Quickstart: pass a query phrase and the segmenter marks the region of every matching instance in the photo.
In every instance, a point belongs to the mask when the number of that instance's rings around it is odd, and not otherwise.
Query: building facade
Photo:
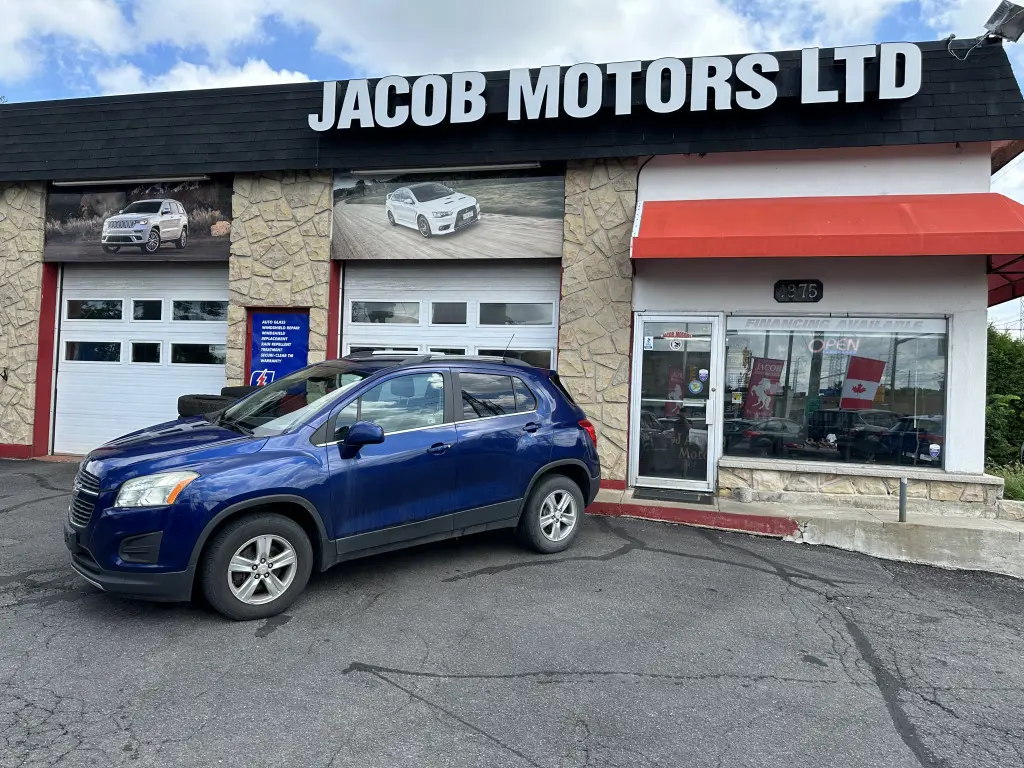
[[[123,433],[177,417],[177,397],[272,380],[306,364],[359,352],[509,355],[552,369],[597,427],[606,484],[668,498],[718,494],[735,500],[892,507],[901,477],[910,478],[911,508],[967,515],[993,515],[1002,482],[984,474],[986,307],[1019,295],[1017,261],[1024,252],[1024,208],[990,191],[991,176],[1024,148],[1022,97],[1001,44],[982,45],[966,62],[953,58],[941,43],[898,43],[838,49],[475,73],[2,105],[0,113],[0,457],[81,454]]]

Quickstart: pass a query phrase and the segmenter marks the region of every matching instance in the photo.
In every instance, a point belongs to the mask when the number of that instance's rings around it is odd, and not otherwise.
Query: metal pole
[[[908,478],[901,478],[900,483],[899,512],[898,520],[902,523],[907,522],[907,498]]]

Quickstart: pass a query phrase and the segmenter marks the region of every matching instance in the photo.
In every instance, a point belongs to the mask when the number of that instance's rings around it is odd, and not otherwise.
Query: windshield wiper
[[[221,413],[212,423],[216,426],[221,426],[238,432],[242,434],[250,436],[255,435],[253,430],[237,421],[226,418],[225,413]]]

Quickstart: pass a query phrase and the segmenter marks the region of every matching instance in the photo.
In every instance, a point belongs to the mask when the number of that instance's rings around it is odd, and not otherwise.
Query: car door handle
[[[426,450],[427,452],[434,455],[443,455],[446,451],[452,447],[451,444],[441,443],[436,443]]]
[[[541,428],[541,424],[537,422],[531,422],[526,424],[523,428],[525,432],[532,433],[536,432]]]

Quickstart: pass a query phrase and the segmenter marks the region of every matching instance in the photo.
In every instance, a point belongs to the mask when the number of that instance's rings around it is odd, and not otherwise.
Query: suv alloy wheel
[[[229,524],[214,536],[200,560],[202,590],[210,605],[222,615],[235,620],[250,620],[267,618],[279,614],[292,605],[304,589],[312,571],[313,550],[305,531],[291,519],[272,513],[260,513],[246,516]]]
[[[581,518],[585,505],[580,488],[569,478],[560,474],[554,474],[538,482],[527,501],[516,532],[521,543],[538,552],[545,554],[557,553],[569,548],[579,533]]]
[[[140,247],[144,253],[154,253],[159,250],[161,242],[160,231],[155,227],[153,227],[148,234],[146,242]]]

